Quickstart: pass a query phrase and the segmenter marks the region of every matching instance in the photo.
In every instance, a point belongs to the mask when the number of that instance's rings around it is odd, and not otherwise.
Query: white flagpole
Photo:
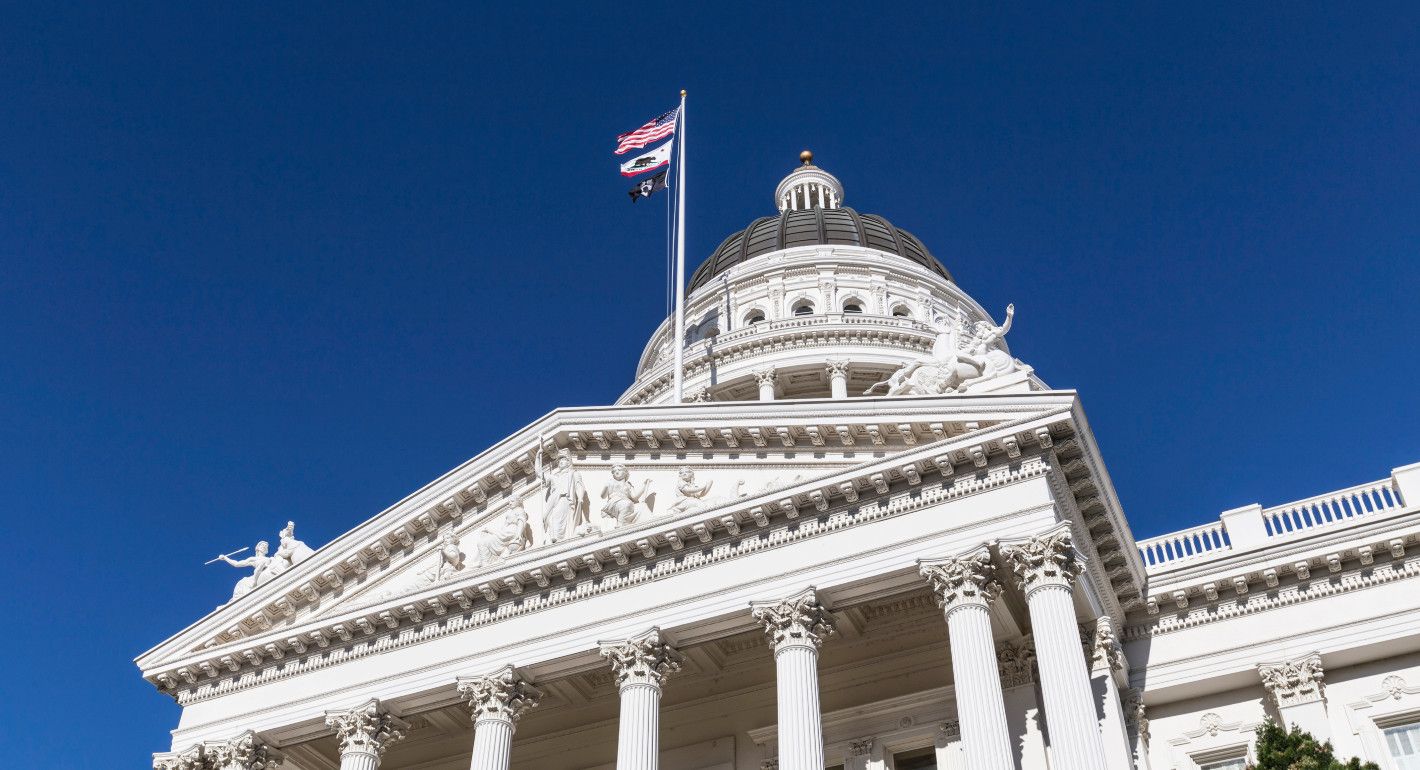
[[[674,290],[675,295],[674,374],[674,404],[683,403],[684,376],[683,365],[684,329],[685,220],[685,171],[686,155],[685,138],[686,126],[685,121],[686,91],[682,89],[680,107],[677,116],[679,138],[676,193],[677,197],[677,231]]]

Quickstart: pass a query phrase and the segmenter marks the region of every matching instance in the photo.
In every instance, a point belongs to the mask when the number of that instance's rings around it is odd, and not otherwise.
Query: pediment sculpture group
[[[542,498],[542,542],[534,544],[535,534],[522,496],[511,497],[502,512],[461,540],[451,529],[442,533],[439,559],[428,577],[440,581],[470,566],[477,568],[489,566],[536,545],[553,544],[582,537],[602,535],[615,529],[630,527],[656,516],[657,495],[649,478],[635,483],[627,466],[617,463],[610,468],[611,479],[599,491],[601,504],[598,516],[592,514],[591,498],[581,472],[574,465],[570,451],[559,449],[553,468],[544,467],[540,453],[534,452],[534,467]],[[742,480],[737,483],[733,496],[712,496],[713,480],[698,481],[693,467],[678,468],[673,501],[667,506],[665,515],[676,515],[693,510],[717,506],[799,480],[776,478],[750,488]]]
[[[542,499],[542,541],[538,543],[524,504],[529,492],[511,497],[501,511],[476,529],[460,537],[452,528],[442,531],[432,563],[420,570],[419,583],[441,582],[467,569],[491,566],[536,545],[552,544],[632,526],[655,516],[656,496],[649,479],[633,482],[630,470],[622,463],[611,466],[611,477],[598,494],[602,502],[598,516],[592,516],[590,496],[581,472],[574,465],[570,451],[559,449],[553,467],[545,467],[540,452],[534,451],[534,469]],[[294,567],[314,552],[294,535],[294,523],[289,521],[280,534],[278,549],[271,555],[267,541],[257,542],[252,557],[232,559],[238,552],[220,555],[208,563],[222,561],[236,568],[252,567],[252,574],[239,579],[231,598],[237,599]],[[676,515],[693,510],[716,506],[800,480],[775,477],[764,483],[748,487],[743,480],[737,482],[733,495],[711,496],[713,480],[697,480],[693,467],[678,468],[673,501],[667,506],[666,515]]]

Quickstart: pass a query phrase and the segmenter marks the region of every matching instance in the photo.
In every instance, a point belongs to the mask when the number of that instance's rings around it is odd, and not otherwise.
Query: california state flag
[[[674,141],[672,140],[647,153],[631,159],[620,166],[622,175],[628,177],[637,176],[669,165],[671,155],[671,151]]]

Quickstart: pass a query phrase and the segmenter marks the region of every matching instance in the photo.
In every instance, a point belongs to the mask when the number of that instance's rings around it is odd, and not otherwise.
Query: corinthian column
[[[1127,682],[1126,661],[1121,644],[1114,633],[1112,619],[1106,615],[1098,619],[1093,633],[1082,638],[1087,644],[1084,651],[1090,664],[1090,673],[1096,699],[1101,705],[1100,732],[1108,763],[1107,770],[1135,770],[1135,762],[1119,689],[1119,682]]]
[[[992,633],[989,606],[1000,593],[990,552],[983,546],[973,551],[957,557],[919,562],[920,573],[930,581],[947,621],[958,717],[968,770],[1013,770],[1013,760],[1004,702]]]
[[[617,760],[617,770],[657,770],[659,763],[659,703],[665,678],[679,670],[682,656],[662,639],[659,628],[653,628],[644,634],[622,641],[601,643],[601,652],[610,662],[618,683],[621,704]]]
[[[475,726],[471,770],[508,770],[510,763],[511,743],[517,721],[525,711],[536,706],[541,696],[540,692],[529,684],[512,666],[506,666],[488,675],[457,678],[458,691],[470,702]]]
[[[247,731],[227,741],[211,742],[204,745],[206,767],[210,770],[268,770],[279,765],[283,758],[279,753],[261,743],[254,732]]]
[[[849,363],[848,359],[828,359],[826,367],[826,371],[830,382],[831,398],[836,399],[847,399],[847,379]]]
[[[780,770],[823,770],[824,765],[821,716],[817,676],[818,649],[826,638],[835,631],[829,611],[817,601],[815,588],[809,587],[805,591],[780,601],[751,603],[753,617],[762,622],[774,648],[777,685],[777,725],[778,761]]]
[[[1082,560],[1073,547],[1069,525],[1066,521],[1050,531],[1022,542],[1002,546],[1002,551],[1013,568],[1027,601],[1031,622],[1054,766],[1062,770],[1097,770],[1107,767],[1089,676],[1085,664],[1073,602],[1073,588]]]
[[[1295,725],[1310,733],[1320,741],[1330,739],[1331,733],[1323,692],[1324,674],[1320,654],[1310,653],[1299,658],[1275,663],[1267,663],[1258,666],[1259,673],[1268,692],[1277,708],[1284,728]]]
[[[364,704],[351,710],[326,712],[326,724],[336,729],[340,756],[340,770],[377,770],[387,747],[404,738],[409,727],[407,723],[383,710],[378,699],[372,699]]]
[[[760,401],[773,401],[775,397],[776,371],[771,367],[752,371],[758,385],[758,396]]]

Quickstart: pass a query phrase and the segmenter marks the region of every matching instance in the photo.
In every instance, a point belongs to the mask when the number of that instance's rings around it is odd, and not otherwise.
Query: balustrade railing
[[[1329,527],[1372,514],[1401,507],[1400,502],[1389,478],[1262,510],[1269,537],[1279,537],[1321,527]]]
[[[1138,546],[1147,568],[1166,564],[1173,566],[1183,561],[1197,559],[1221,549],[1231,548],[1224,525],[1220,521],[1207,524],[1187,530],[1167,534],[1139,542]]]
[[[1403,509],[1405,503],[1397,490],[1396,480],[1392,477],[1264,509],[1241,510],[1239,515],[1247,517],[1242,523],[1254,522],[1261,539],[1254,536],[1251,543],[1242,544],[1243,548],[1280,542],[1308,535],[1319,529],[1345,526],[1377,514]],[[1137,542],[1147,572],[1154,573],[1231,552],[1235,545],[1224,521],[1219,521]]]

